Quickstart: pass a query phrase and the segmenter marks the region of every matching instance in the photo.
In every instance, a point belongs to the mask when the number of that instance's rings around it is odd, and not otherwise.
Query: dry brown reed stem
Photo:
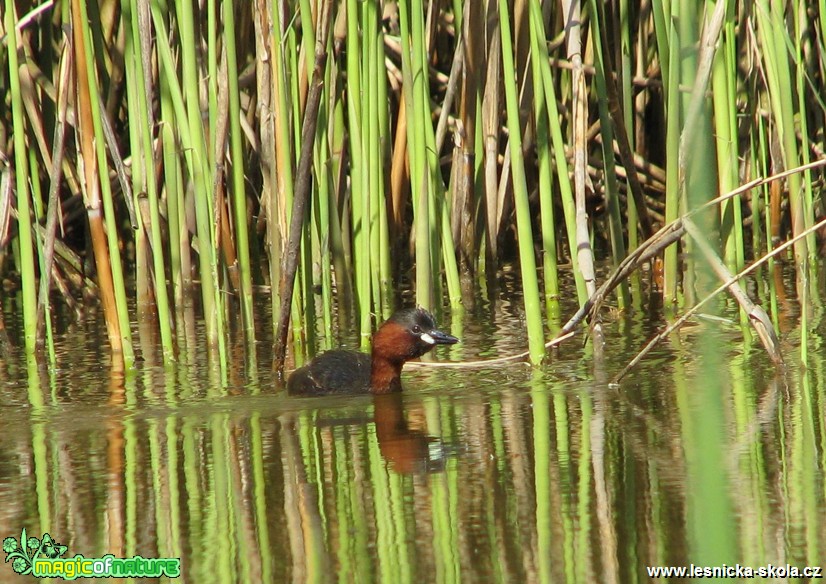
[[[49,0],[36,7],[19,19],[15,27],[18,33],[20,32],[30,24],[42,14],[47,11],[53,6],[54,2],[53,0]],[[0,42],[6,42],[6,35],[4,35],[0,38]]]
[[[101,296],[109,340],[113,353],[122,353],[123,349],[115,297],[114,286],[109,257],[109,251],[103,224],[103,214],[98,175],[98,167],[94,141],[94,128],[92,116],[92,106],[88,74],[89,68],[86,57],[86,50],[83,33],[84,21],[79,0],[72,0],[71,4],[75,77],[77,96],[76,106],[77,122],[78,161],[82,166],[85,182],[84,192]]]
[[[643,242],[622,261],[616,270],[585,303],[563,326],[558,336],[570,333],[587,317],[593,318],[598,314],[602,304],[607,296],[638,267],[670,245],[680,239],[685,231],[679,219],[663,227],[649,239]]]
[[[476,154],[476,139],[477,101],[480,78],[484,66],[485,52],[483,34],[484,26],[483,11],[484,7],[481,2],[465,2],[463,20],[461,42],[464,58],[464,73],[461,78],[462,87],[460,98],[457,127],[455,134],[453,157],[453,196],[452,215],[453,239],[457,242],[462,263],[468,270],[472,270],[476,263],[476,215],[474,211],[475,191],[474,163]]]
[[[0,172],[0,250],[5,250],[10,239],[10,230],[12,209],[11,198],[12,190],[11,171]],[[8,168],[8,160],[2,152],[0,152],[0,162],[4,167]],[[1,259],[3,254],[0,254]]]
[[[458,43],[452,63],[450,73],[446,87],[445,95],[437,125],[435,136],[436,153],[441,152],[447,129],[447,125],[457,88],[463,72],[464,60],[464,44]]]
[[[701,211],[732,197],[737,196],[759,186],[770,183],[779,185],[779,180],[796,173],[801,173],[805,171],[824,166],[826,166],[826,158],[818,160],[774,174],[764,178],[757,178],[747,183],[728,193],[726,193],[708,201],[690,212],[687,216],[691,216]]]
[[[661,89],[663,85],[663,80],[649,76],[636,75],[632,77],[631,81],[633,86],[643,89],[647,89],[652,88]],[[573,67],[572,63],[566,59],[558,58],[549,56],[548,60],[552,67],[555,67],[560,69],[571,70]],[[587,76],[592,76],[596,75],[596,69],[594,65],[583,64],[583,70]],[[656,74],[660,74],[658,69],[649,73]]]
[[[274,369],[279,374],[283,372],[292,300],[299,255],[301,234],[312,177],[311,169],[318,115],[322,93],[323,80],[327,56],[327,45],[329,33],[329,19],[332,0],[325,0],[320,7],[312,79],[308,94],[302,127],[301,149],[297,173],[289,236],[280,285],[280,294],[281,302],[277,325],[274,352]]]
[[[215,164],[213,191],[213,197],[215,212],[217,243],[222,251],[226,265],[228,269],[229,281],[234,291],[239,292],[241,285],[236,246],[227,206],[226,188],[225,157],[229,135],[229,91],[227,79],[228,59],[226,45],[222,48],[218,82],[217,109],[217,123],[213,153]]]
[[[576,258],[589,297],[596,293],[596,280],[592,249],[590,243],[585,195],[587,175],[587,144],[588,94],[582,67],[581,18],[579,2],[572,0],[562,0],[564,15],[568,57],[574,66],[572,70],[573,134],[576,235]],[[601,328],[598,322],[594,322],[593,328],[595,356],[600,357],[603,343]]]
[[[51,157],[46,140],[40,101],[36,96],[35,85],[30,69],[27,67],[19,67],[19,74],[21,91],[23,98],[23,104],[30,124],[30,128],[34,137],[42,158],[47,166],[51,166]]]
[[[812,233],[826,226],[826,219],[824,219],[785,242],[726,281],[651,340],[614,379],[611,383],[617,383],[658,343],[676,330],[712,298],[735,283],[772,258]],[[688,214],[690,216],[712,205],[731,197],[736,196],[747,190],[768,183],[774,183],[791,174],[826,165],[826,158],[791,169],[763,179],[757,179],[731,192],[716,198]],[[663,228],[670,227],[677,223],[682,223],[682,218]],[[762,331],[757,330],[763,342]]]
[[[486,258],[491,262],[498,256],[498,243],[497,239],[498,229],[497,217],[498,199],[498,167],[501,90],[499,80],[501,72],[501,39],[498,26],[493,26],[488,52],[487,68],[482,105],[482,128],[484,139],[484,181],[486,224]],[[498,19],[497,2],[490,2],[488,19]],[[510,160],[506,155],[505,160]]]
[[[441,152],[443,146],[454,98],[462,80],[465,62],[464,43],[458,40],[452,63],[444,99],[437,124],[435,135],[435,145],[437,154]],[[459,205],[454,191],[454,201],[452,207],[452,219],[451,229],[454,241],[459,242],[459,231],[464,223],[469,219],[460,215],[461,208]],[[451,171],[455,174],[458,170],[458,166],[453,166]]]
[[[105,110],[101,97],[98,98],[102,126],[107,146],[110,156],[115,168],[115,175],[118,180],[124,200],[132,229],[137,230],[138,226],[132,194],[131,181],[131,174],[127,172],[124,160],[120,153],[118,139],[115,134],[110,118]],[[160,146],[159,140],[156,146]],[[161,166],[157,165],[159,171]]]
[[[398,236],[403,232],[404,222],[403,214],[405,185],[409,183],[407,163],[407,124],[406,101],[402,98],[399,102],[395,140],[392,157],[390,178],[391,198],[388,221],[391,234]]]
[[[260,233],[266,220],[268,222],[266,228],[270,237],[274,234],[273,223],[269,223],[275,219],[275,211],[270,204],[272,200],[272,189],[275,184],[275,156],[274,123],[271,104],[273,88],[269,34],[270,26],[268,3],[264,0],[255,0],[253,8],[253,21],[255,33],[255,103],[254,110],[258,119],[258,129],[260,138],[257,152],[262,176],[260,202],[261,206],[257,228]],[[274,241],[270,240],[270,246]]]

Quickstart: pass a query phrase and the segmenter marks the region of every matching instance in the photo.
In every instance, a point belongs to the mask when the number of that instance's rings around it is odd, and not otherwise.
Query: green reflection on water
[[[48,531],[74,553],[181,557],[187,581],[342,581],[645,582],[647,565],[818,564],[822,559],[826,530],[821,519],[826,511],[823,364],[818,336],[813,335],[808,370],[790,368],[785,378],[773,379],[762,351],[732,342],[726,330],[711,344],[708,324],[677,334],[619,389],[592,382],[589,362],[573,345],[554,356],[548,368],[504,367],[491,371],[418,370],[405,373],[406,393],[385,401],[364,397],[335,400],[292,399],[282,394],[263,371],[253,382],[245,378],[243,365],[223,379],[208,367],[195,368],[196,355],[173,367],[148,366],[131,376],[110,370],[66,367],[56,374],[55,394],[39,406],[5,406],[0,444],[0,504],[9,533]],[[41,371],[18,368],[18,374],[34,378],[22,396],[6,389],[6,404],[42,395]],[[615,370],[629,357],[621,351],[608,355],[606,369]],[[464,351],[474,350],[473,319],[467,319]],[[618,337],[609,340],[611,347],[643,345]],[[0,580],[12,577],[4,564]],[[13,367],[1,367],[6,380]]]

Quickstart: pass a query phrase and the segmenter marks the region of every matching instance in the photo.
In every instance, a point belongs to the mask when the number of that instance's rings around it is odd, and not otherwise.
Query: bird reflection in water
[[[440,438],[428,435],[421,431],[410,428],[406,417],[401,392],[374,395],[374,419],[377,437],[381,453],[390,468],[401,474],[418,474],[440,472],[444,470],[447,460],[452,456],[456,456],[460,450],[456,445],[444,443]]]

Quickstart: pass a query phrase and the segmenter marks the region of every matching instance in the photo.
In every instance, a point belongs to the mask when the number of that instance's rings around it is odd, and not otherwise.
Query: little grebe
[[[457,338],[437,330],[432,314],[421,308],[411,308],[398,311],[382,324],[372,338],[372,355],[352,351],[340,350],[327,351],[292,373],[288,380],[287,387],[291,395],[318,395],[367,393],[382,394],[401,390],[401,371],[405,362],[420,357],[439,344],[454,344],[460,342]]]

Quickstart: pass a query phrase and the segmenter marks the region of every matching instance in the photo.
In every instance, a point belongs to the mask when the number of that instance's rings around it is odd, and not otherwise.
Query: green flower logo
[[[14,558],[12,565],[14,571],[19,574],[22,574],[30,567],[28,562],[22,557]]]
[[[5,563],[11,562],[13,570],[18,574],[25,575],[31,572],[34,560],[39,557],[44,557],[52,559],[58,558],[67,551],[67,547],[57,542],[47,533],[43,535],[42,540],[35,537],[28,537],[24,528],[19,539],[12,537],[6,537],[3,541],[3,550],[6,554]]]

